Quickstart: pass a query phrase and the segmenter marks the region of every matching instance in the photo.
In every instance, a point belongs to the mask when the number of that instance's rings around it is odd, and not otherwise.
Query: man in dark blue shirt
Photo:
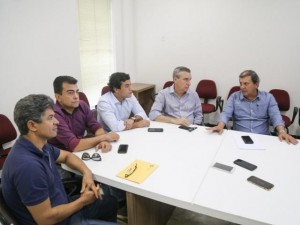
[[[14,114],[14,119],[19,129],[21,135],[13,147],[4,165],[2,175],[2,182],[3,194],[6,202],[20,224],[57,224],[61,225],[74,224],[89,224],[91,223],[101,225],[116,224],[117,204],[116,199],[110,196],[102,198],[99,192],[99,186],[95,185],[91,172],[80,159],[68,151],[63,151],[46,143],[48,139],[56,136],[58,122],[55,118],[53,108],[54,103],[50,97],[43,95],[30,95],[20,100],[19,100],[15,107]],[[57,163],[63,163],[83,174],[81,194],[70,199],[67,196],[55,165]]]

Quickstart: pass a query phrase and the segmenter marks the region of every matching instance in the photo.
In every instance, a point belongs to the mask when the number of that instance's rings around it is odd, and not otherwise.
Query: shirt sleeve
[[[135,115],[138,115],[142,117],[143,119],[148,120],[149,120],[149,119],[144,110],[138,101],[135,96],[132,96],[131,100],[133,105],[132,109],[132,113]]]
[[[223,111],[220,115],[219,123],[220,122],[224,122],[226,126],[231,117],[232,118],[234,110],[234,99],[236,95],[238,97],[239,92],[235,93],[234,93],[228,98],[230,99],[228,99]]]
[[[199,125],[203,124],[203,116],[201,103],[200,99],[197,94],[196,96],[194,93],[195,105],[195,107],[193,112],[194,120],[193,124],[197,124]]]
[[[151,108],[149,115],[150,120],[154,120],[159,116],[163,114],[163,112],[165,101],[164,90],[161,90],[156,97],[154,102]]]
[[[114,112],[113,106],[110,104],[114,104],[108,100],[110,99],[105,98],[109,96],[108,94],[105,96],[101,97],[97,105],[97,110],[98,118],[100,121],[100,117],[101,119],[110,130],[115,132],[122,131],[125,129],[124,121],[122,120],[118,120]]]
[[[270,96],[268,111],[269,116],[270,118],[271,124],[272,124],[274,128],[280,125],[283,126],[284,126],[284,120],[283,122],[282,117],[279,110],[278,105],[274,97],[270,93],[269,97]]]

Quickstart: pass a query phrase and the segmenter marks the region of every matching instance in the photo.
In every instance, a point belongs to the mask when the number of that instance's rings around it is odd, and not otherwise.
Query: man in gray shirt
[[[157,96],[149,114],[149,118],[156,121],[188,126],[191,124],[196,124],[201,125],[203,122],[203,117],[200,99],[197,93],[189,88],[191,84],[191,72],[189,68],[181,66],[174,69],[173,74],[173,78],[174,84],[170,87],[164,89],[159,92]]]

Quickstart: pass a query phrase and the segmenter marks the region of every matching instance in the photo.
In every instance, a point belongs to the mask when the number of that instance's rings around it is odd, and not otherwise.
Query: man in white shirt
[[[132,129],[136,128],[147,127],[151,124],[144,110],[139,103],[136,98],[132,93],[130,77],[129,74],[118,72],[117,73],[113,73],[110,77],[108,85],[109,85],[110,91],[102,96],[100,98],[97,105],[97,118],[98,120],[106,131],[113,131],[115,132]]]

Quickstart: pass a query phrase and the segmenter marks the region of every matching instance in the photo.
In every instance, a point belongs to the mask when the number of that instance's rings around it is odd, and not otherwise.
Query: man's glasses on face
[[[99,153],[93,153],[93,154],[91,157],[89,153],[86,152],[82,154],[82,160],[89,160],[91,159],[95,161],[101,161],[101,157]]]

